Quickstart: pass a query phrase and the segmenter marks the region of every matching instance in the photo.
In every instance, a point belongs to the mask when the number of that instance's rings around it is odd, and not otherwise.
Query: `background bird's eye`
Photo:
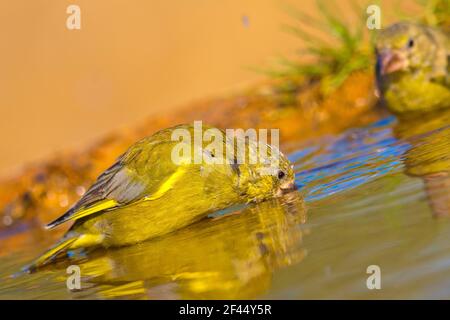
[[[408,41],[408,47],[411,48],[414,46],[414,41],[411,37]]]
[[[279,169],[277,176],[278,174],[278,179],[283,179],[285,176],[285,172],[280,170]]]

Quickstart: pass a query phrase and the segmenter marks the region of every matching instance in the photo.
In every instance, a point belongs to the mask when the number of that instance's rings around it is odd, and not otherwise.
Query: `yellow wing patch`
[[[47,223],[46,229],[50,229],[54,227],[67,221],[76,220],[89,215],[108,209],[118,206],[118,202],[112,199],[104,199],[88,207],[79,209],[74,211],[70,210],[65,214],[48,224]]]
[[[81,218],[101,211],[104,210],[112,208],[118,205],[118,204],[115,200],[111,199],[106,199],[102,201],[101,201],[90,207],[86,208],[74,213],[68,220],[76,220]]]
[[[73,212],[69,212],[57,219],[47,225],[46,228],[49,229],[67,221],[77,220],[82,218],[105,210],[110,209],[121,206],[121,205],[117,200],[111,199],[105,199],[99,201],[92,205],[87,207],[76,210]],[[162,183],[156,192],[151,195],[144,197],[136,201],[149,201],[158,199],[165,195],[168,191],[172,189],[180,178],[186,172],[186,168],[179,168]],[[132,205],[133,201],[129,203],[124,205]]]
[[[155,193],[150,196],[145,197],[144,200],[155,200],[160,198],[166,193],[173,188],[176,183],[185,172],[187,170],[184,168],[180,167],[165,181]]]

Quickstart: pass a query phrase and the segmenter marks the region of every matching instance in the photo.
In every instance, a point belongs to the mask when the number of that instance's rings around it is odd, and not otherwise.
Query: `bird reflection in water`
[[[404,154],[404,162],[406,169],[406,173],[412,176],[419,177],[423,180],[429,204],[435,217],[444,216],[450,216],[450,109],[438,112],[416,115],[414,117],[400,118],[395,130],[395,134],[398,138],[408,140],[412,147]]]
[[[302,236],[304,232],[300,225],[306,222],[306,211],[303,200],[299,192],[295,191],[280,198],[256,204],[223,216],[207,219],[166,236],[132,246],[91,252],[78,262],[81,272],[83,285],[95,291],[100,297],[105,298],[196,299],[226,299],[253,298],[263,294],[270,288],[273,271],[279,268],[300,262],[307,252],[302,248]]]

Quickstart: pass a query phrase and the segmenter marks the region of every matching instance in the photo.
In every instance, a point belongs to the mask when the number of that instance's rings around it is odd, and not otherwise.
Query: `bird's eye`
[[[209,150],[204,150],[205,153],[209,156],[213,158],[215,157],[215,154]]]
[[[408,41],[408,48],[412,48],[414,45],[414,41],[411,37]]]
[[[283,179],[285,176],[285,172],[281,170],[279,170],[277,174],[279,180],[280,178],[280,180]]]

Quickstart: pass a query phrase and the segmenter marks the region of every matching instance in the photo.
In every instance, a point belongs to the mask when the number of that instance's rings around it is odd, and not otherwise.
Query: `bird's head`
[[[394,74],[419,70],[424,70],[432,67],[435,54],[437,50],[437,45],[433,36],[428,27],[408,22],[402,22],[390,26],[380,32],[377,38],[375,49],[377,58],[377,77],[382,78]]]
[[[240,189],[245,195],[248,201],[259,201],[279,196],[297,189],[293,167],[289,160],[277,149],[268,145],[267,155],[259,156],[258,162],[254,164],[245,164],[241,165]]]

